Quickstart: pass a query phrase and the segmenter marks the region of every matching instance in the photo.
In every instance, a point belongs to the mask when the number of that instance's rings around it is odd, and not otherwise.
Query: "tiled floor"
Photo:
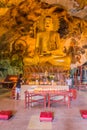
[[[33,108],[25,109],[24,105],[24,101],[22,100],[15,100],[10,98],[9,95],[5,95],[0,97],[0,110],[12,110],[14,112],[14,116],[8,120],[0,120],[0,130],[55,130],[87,130],[87,119],[83,119],[80,114],[79,110],[82,109],[87,109],[87,91],[78,91],[77,99],[72,101],[71,104],[71,108],[68,109],[67,106],[66,106],[62,104],[57,104],[57,103],[53,105],[52,106],[51,108],[47,108],[45,109],[41,106],[34,106]],[[51,122],[40,122],[39,120],[39,116],[41,111],[53,111],[54,113],[54,120]]]

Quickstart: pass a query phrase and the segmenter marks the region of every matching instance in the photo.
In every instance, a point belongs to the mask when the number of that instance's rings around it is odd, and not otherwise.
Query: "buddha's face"
[[[46,17],[45,20],[45,30],[49,31],[53,30],[53,22],[51,17]]]

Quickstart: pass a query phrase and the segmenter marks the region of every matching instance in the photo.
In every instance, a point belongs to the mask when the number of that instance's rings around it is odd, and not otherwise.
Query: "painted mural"
[[[25,2],[25,0],[18,3],[13,4],[8,1],[2,1],[0,2],[0,6],[4,8],[8,8],[5,14],[0,16],[0,48],[0,77],[4,77],[8,74],[18,74],[22,72],[26,75],[27,75],[33,72],[43,72],[46,70],[51,72],[55,72],[61,70],[61,69],[66,70],[68,70],[74,66],[78,66],[83,64],[86,63],[87,59],[87,22],[86,20],[79,17],[73,16],[70,15],[67,10],[63,5],[55,4],[49,4],[45,2],[43,2],[39,0],[31,0],[33,1],[27,0]]]

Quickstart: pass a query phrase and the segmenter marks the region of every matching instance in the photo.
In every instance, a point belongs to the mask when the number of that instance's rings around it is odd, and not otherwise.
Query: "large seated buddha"
[[[24,65],[39,65],[37,64],[41,65],[39,64],[50,63],[52,65],[62,67],[60,66],[68,68],[70,67],[71,60],[70,57],[66,55],[63,51],[63,47],[60,42],[60,37],[58,33],[58,32],[53,30],[53,21],[51,17],[52,16],[46,16],[44,22],[45,28],[44,26],[45,30],[42,32],[37,33],[37,36],[35,46],[35,52],[33,56],[34,57],[25,57],[24,60]]]

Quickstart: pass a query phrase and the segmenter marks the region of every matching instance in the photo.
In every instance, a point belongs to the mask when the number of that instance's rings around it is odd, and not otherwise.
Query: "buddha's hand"
[[[62,56],[66,56],[66,55],[62,50],[59,49],[51,51],[52,56],[53,55]]]

